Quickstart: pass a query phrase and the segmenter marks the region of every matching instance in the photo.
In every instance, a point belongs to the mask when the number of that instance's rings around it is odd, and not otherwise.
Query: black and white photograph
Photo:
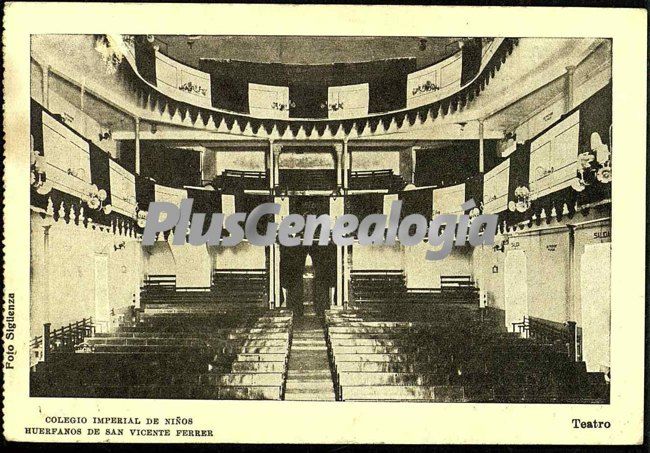
[[[607,403],[609,398],[610,266],[610,191],[612,183],[611,43],[606,39],[503,38],[119,35],[33,35],[31,45],[31,122],[32,154],[31,253],[33,364],[30,381],[32,396],[438,402]],[[389,215],[392,201],[401,200],[400,217],[451,214],[471,220],[480,213],[499,215],[494,244],[455,246],[445,259],[426,261],[427,243],[404,245],[402,232],[394,243],[363,245],[353,231],[348,245],[338,246],[328,238],[308,245],[255,247],[245,239],[238,244],[176,245],[175,230],[159,231],[153,246],[140,243],[150,201],[178,203],[189,197],[200,214],[247,212],[268,201],[282,206],[277,221],[288,215]],[[256,228],[262,232],[276,219],[263,216]],[[471,199],[477,205],[465,213],[461,205]]]

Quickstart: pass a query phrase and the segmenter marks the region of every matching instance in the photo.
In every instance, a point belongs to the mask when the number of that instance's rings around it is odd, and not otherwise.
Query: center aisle
[[[285,400],[302,401],[336,401],[334,387],[328,358],[324,327],[320,318],[306,311],[305,316],[294,318],[292,342],[290,347],[288,369],[286,384]]]

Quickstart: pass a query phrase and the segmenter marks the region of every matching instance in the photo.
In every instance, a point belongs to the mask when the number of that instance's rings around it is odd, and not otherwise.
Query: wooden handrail
[[[53,352],[73,352],[76,346],[83,342],[84,338],[94,333],[95,327],[93,323],[92,317],[74,322],[55,330],[50,330],[50,323],[45,323],[43,327],[43,335],[34,337],[30,343],[30,348],[34,357],[39,360],[45,361],[49,358],[49,354]]]
[[[359,170],[355,171],[349,170],[349,174],[353,177],[358,177],[362,178],[366,177],[383,176],[391,176],[395,175],[392,169],[382,169],[380,170]]]
[[[264,269],[214,269],[212,274],[265,274],[268,272]]]
[[[581,345],[578,338],[576,324],[574,321],[568,321],[564,324],[532,317],[525,316],[523,321],[512,323],[513,331],[517,331],[525,335],[526,338],[530,338],[538,343],[547,344],[561,344],[563,349],[567,354],[571,361],[577,361],[580,357]]]
[[[221,175],[222,177],[243,178],[251,178],[266,179],[267,175],[265,171],[259,171],[237,170],[227,170],[229,169],[223,171]]]
[[[400,270],[351,270],[351,274],[363,275],[364,274],[376,274],[397,275],[403,275],[402,271]]]
[[[577,356],[576,327],[576,323],[570,320],[564,324],[556,323],[542,319],[529,317],[529,337],[543,343],[561,343],[566,350],[567,354],[572,361],[575,361]]]

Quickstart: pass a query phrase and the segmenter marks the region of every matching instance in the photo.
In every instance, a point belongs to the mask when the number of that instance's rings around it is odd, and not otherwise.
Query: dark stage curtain
[[[433,189],[422,189],[420,190],[406,191],[399,194],[399,199],[403,202],[402,206],[401,217],[402,219],[408,215],[413,214],[418,214],[422,215],[427,219],[431,219],[433,214],[432,212],[433,208]]]
[[[416,58],[406,58],[357,63],[341,63],[317,65],[306,65],[250,62],[230,60],[200,60],[200,69],[211,75],[212,93],[212,102],[215,107],[242,113],[249,113],[248,83],[290,87],[290,100],[296,105],[290,109],[290,116],[296,118],[327,118],[327,100],[328,87],[335,86],[369,83],[370,96],[369,107],[370,112],[380,112],[400,109],[406,107],[406,82],[408,73],[416,71]]]
[[[416,70],[416,59],[414,58],[383,61],[381,65],[377,64],[372,72],[374,75],[369,84],[369,113],[373,113],[386,112],[406,108],[407,78],[408,74]]]
[[[476,77],[480,69],[482,54],[482,42],[480,38],[475,38],[465,42],[461,51],[462,60],[461,81],[461,87],[472,81],[473,78]]]
[[[578,107],[580,111],[579,148],[579,152],[590,150],[591,134],[596,132],[600,135],[602,143],[609,145],[610,137],[610,126],[612,123],[612,85],[608,84],[584,102]]]
[[[240,213],[244,213],[248,216],[255,208],[262,204],[266,203],[273,202],[273,197],[265,195],[257,195],[239,194],[235,196],[235,212]],[[274,221],[274,215],[265,215],[258,220],[257,229],[258,233],[263,234],[268,230],[268,224]]]
[[[141,35],[142,36],[136,36],[134,47],[135,47],[135,54],[136,66],[139,73],[146,81],[155,86],[157,84],[155,51],[152,45],[148,42],[146,40],[145,36]]]
[[[149,206],[149,203],[155,201],[155,182],[149,178],[144,177],[136,175],[135,180],[136,197],[138,208],[142,210],[148,210]]]
[[[480,206],[483,200],[483,174],[477,174],[467,180],[465,188],[466,192],[465,195],[466,201],[472,199],[473,199],[476,204],[476,206]]]
[[[180,188],[187,185],[192,186],[199,186],[201,182],[200,167],[200,152],[183,149],[167,148],[157,142],[141,141],[141,175],[153,178],[159,184],[171,187]]]
[[[461,183],[474,174],[478,173],[478,152],[479,146],[477,140],[468,140],[449,144],[440,148],[430,149],[421,149],[416,152],[415,181],[415,186],[437,186],[442,187]]]
[[[354,214],[361,221],[370,214],[383,214],[383,194],[359,194],[357,195],[351,195],[344,198],[345,214]]]
[[[198,213],[205,213],[207,219],[214,213],[220,213],[222,208],[221,203],[221,195],[212,190],[205,190],[188,188],[187,190],[188,198],[193,198],[193,212]]]
[[[293,82],[289,84],[289,98],[293,104],[289,111],[290,117],[295,118],[328,118],[327,104],[328,100],[328,87],[326,84],[308,81],[305,82]]]
[[[206,60],[200,60],[199,69],[210,74],[212,103],[214,107],[234,112],[245,113],[249,113],[248,84],[254,73],[241,62],[234,61]]]
[[[508,196],[508,201],[515,201],[514,191],[518,187],[529,187],[530,146],[530,142],[529,141],[524,144],[517,144],[516,150],[509,156],[510,162]]]
[[[43,154],[43,134],[42,115],[43,107],[33,99],[31,100],[30,119],[30,128],[31,134],[33,138],[33,148],[41,154]]]
[[[104,189],[107,193],[107,197],[103,205],[107,205],[111,204],[110,181],[109,159],[110,159],[109,155],[93,143],[89,142],[90,150],[90,163],[91,183],[97,185],[98,189]]]

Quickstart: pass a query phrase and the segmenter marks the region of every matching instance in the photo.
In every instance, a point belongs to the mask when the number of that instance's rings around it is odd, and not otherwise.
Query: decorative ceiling
[[[160,46],[161,51],[172,58],[197,68],[200,58],[227,59],[267,63],[304,64],[319,64],[359,62],[398,58],[416,57],[418,68],[428,66],[457,52],[459,38],[445,37],[334,37],[312,36],[223,36],[207,35],[201,36],[171,35],[155,35],[156,41]]]

